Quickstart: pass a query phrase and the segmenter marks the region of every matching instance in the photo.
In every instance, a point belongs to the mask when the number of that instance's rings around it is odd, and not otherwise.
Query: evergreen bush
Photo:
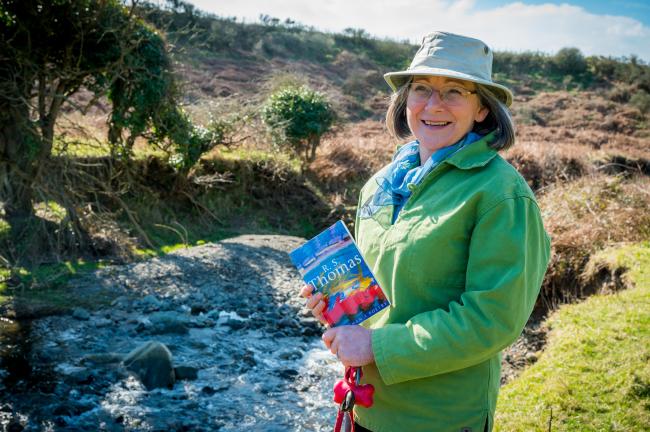
[[[578,48],[568,47],[559,50],[553,58],[553,63],[554,71],[564,75],[578,75],[587,71],[587,63],[581,51]]]
[[[287,87],[272,94],[266,102],[262,110],[262,117],[264,122],[270,130],[273,143],[280,148],[288,148],[305,161],[312,161],[315,157],[315,152],[321,137],[332,125],[335,115],[330,103],[326,99],[324,95],[305,86],[299,87]]]
[[[633,94],[630,99],[630,103],[637,108],[644,114],[650,112],[650,94],[645,91],[640,89]]]

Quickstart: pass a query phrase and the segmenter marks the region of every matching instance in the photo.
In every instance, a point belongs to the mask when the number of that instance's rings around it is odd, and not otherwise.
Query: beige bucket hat
[[[492,81],[492,70],[493,54],[491,49],[480,40],[446,32],[434,32],[424,37],[420,48],[415,55],[408,69],[404,71],[385,73],[384,78],[394,91],[407,82],[413,75],[438,76],[460,79],[482,84],[493,90],[499,99],[508,106],[512,104],[513,95],[510,89]]]

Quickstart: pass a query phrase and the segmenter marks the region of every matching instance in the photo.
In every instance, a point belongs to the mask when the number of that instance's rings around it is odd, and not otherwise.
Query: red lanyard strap
[[[334,428],[334,432],[353,432],[355,431],[354,422],[353,418],[352,411],[348,411],[346,412],[339,410],[337,416],[336,423]],[[343,425],[343,420],[347,414],[347,421],[344,427],[343,431],[341,429]]]
[[[354,427],[353,410],[355,403],[367,408],[371,406],[373,402],[374,388],[371,384],[360,385],[360,381],[362,376],[362,371],[361,367],[348,367],[345,372],[345,377],[337,382],[334,387],[334,400],[339,406],[334,432],[341,432],[342,424],[347,413],[347,423],[345,426],[345,432],[354,432]]]

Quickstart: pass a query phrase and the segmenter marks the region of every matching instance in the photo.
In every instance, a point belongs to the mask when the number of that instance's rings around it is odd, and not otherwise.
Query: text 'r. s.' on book
[[[290,258],[299,271],[305,282],[314,288],[313,293],[321,292],[327,306],[323,314],[330,326],[358,324],[386,307],[390,304],[355,244],[349,231],[342,221],[339,221],[290,253]]]

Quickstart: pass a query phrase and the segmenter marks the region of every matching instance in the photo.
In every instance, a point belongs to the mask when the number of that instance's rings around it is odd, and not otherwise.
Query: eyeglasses
[[[431,97],[434,92],[437,92],[441,102],[447,105],[461,105],[466,102],[466,97],[477,92],[468,90],[460,86],[453,86],[455,85],[446,86],[438,90],[425,83],[417,82],[409,83],[409,90],[408,99],[413,103],[417,104],[426,103]]]

